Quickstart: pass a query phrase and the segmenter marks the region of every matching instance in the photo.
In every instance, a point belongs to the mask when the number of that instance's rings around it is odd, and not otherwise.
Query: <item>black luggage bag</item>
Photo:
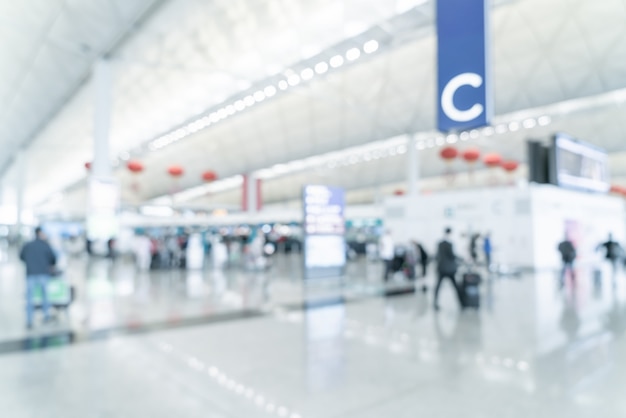
[[[479,274],[475,272],[468,272],[463,274],[461,288],[463,299],[464,306],[478,309],[480,306],[480,289],[479,289],[481,281],[482,280]]]

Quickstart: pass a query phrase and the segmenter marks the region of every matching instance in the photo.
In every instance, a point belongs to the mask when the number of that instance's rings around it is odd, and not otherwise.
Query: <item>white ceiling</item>
[[[125,201],[135,203],[201,184],[200,173],[210,168],[225,178],[412,132],[432,138],[435,118],[435,40],[433,24],[433,2],[421,0],[256,0],[167,0],[112,55],[115,76],[111,138],[112,158],[131,155],[145,163],[145,173],[133,176],[123,169],[118,170]],[[626,88],[626,0],[520,0],[495,2],[492,17],[496,124],[549,114],[553,124],[476,138],[468,141],[486,151],[499,151],[508,158],[524,160],[524,139],[543,137],[558,129],[611,150],[614,176],[626,178],[623,162],[626,151],[626,94],[619,90]],[[29,73],[40,88],[50,88],[50,104],[31,92],[36,90],[2,77],[0,97],[17,97],[3,117],[16,123],[0,125],[0,142],[7,145],[32,140],[27,163],[27,202],[34,204],[72,185],[80,196],[80,180],[86,176],[83,163],[92,159],[92,94],[89,81],[63,106],[77,80],[63,88],[64,99],[54,99],[53,90],[65,85],[54,76],[58,64],[52,60],[39,68],[25,60],[16,73]],[[383,184],[394,188],[406,178],[406,154],[339,168],[312,169],[264,181],[263,192],[266,203],[294,200],[304,183],[320,181],[338,184],[352,190],[353,202],[374,199]],[[162,148],[151,152],[145,147],[150,141],[233,102],[320,61],[362,45],[370,39],[379,41],[379,50],[302,83]],[[92,17],[113,18],[106,6],[133,7],[125,11],[126,21],[143,13],[153,2],[62,2],[64,8],[54,9],[42,0],[40,7],[48,11],[35,20],[41,34],[54,11],[89,10]],[[421,172],[424,177],[436,177],[447,171],[434,148],[421,151]],[[194,199],[190,204],[238,203],[242,193],[237,189]],[[65,62],[79,82],[93,62],[91,58]],[[185,166],[186,174],[176,183],[167,176],[166,169],[171,163]],[[83,42],[78,28],[85,25],[78,17],[68,38],[77,46]],[[14,166],[5,179],[5,187],[14,183],[17,171]],[[30,31],[20,24],[20,31],[39,39]],[[56,116],[41,130],[49,114]],[[20,17],[25,10],[11,11]],[[8,74],[1,64],[0,75]]]

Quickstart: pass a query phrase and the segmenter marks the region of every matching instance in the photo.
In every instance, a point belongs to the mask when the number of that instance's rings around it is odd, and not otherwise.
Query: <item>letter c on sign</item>
[[[453,101],[454,95],[459,88],[466,85],[476,88],[480,87],[483,82],[483,78],[479,75],[475,73],[462,73],[449,81],[443,89],[441,97],[441,106],[444,113],[452,120],[459,122],[468,122],[480,116],[484,109],[483,105],[476,103],[469,109],[465,110],[460,110],[455,106]]]

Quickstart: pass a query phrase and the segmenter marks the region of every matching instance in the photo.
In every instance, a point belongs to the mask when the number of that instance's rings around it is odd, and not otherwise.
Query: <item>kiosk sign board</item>
[[[436,5],[437,20],[438,56],[438,129],[444,132],[466,130],[486,125],[490,122],[492,111],[492,101],[489,50],[489,23],[488,19],[489,5],[487,0],[437,0]]]
[[[345,236],[345,219],[344,215],[345,203],[345,192],[341,188],[319,185],[304,186],[303,195],[304,221],[304,250],[305,278],[324,277],[336,277],[342,275],[346,261]]]

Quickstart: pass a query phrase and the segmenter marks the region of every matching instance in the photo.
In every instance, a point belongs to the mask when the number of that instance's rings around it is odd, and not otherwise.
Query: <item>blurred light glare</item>
[[[337,68],[343,65],[344,61],[344,58],[340,55],[335,55],[337,56],[332,57],[329,62],[330,62],[330,66],[333,68]]]
[[[301,78],[304,80],[309,80],[313,78],[315,73],[314,73],[313,69],[309,68],[305,68],[301,73]]]
[[[267,86],[266,88],[265,86],[264,92],[267,97],[271,97],[275,95],[277,91],[275,87],[273,86]]]
[[[284,80],[280,80],[278,84],[279,89],[284,90],[286,90],[289,86],[289,84]]]
[[[243,100],[237,100],[234,105],[234,106],[237,111],[241,111],[241,110],[245,109],[246,106]]]
[[[315,72],[317,72],[319,74],[323,74],[327,72],[328,70],[328,64],[325,62],[319,62],[319,63],[315,65]]]
[[[541,116],[543,117],[539,117],[537,121],[540,126],[546,126],[550,124],[551,122],[551,118],[548,116]]]
[[[297,75],[293,75],[289,77],[287,81],[290,86],[295,86],[299,84],[301,80],[299,76]]]
[[[530,118],[525,120],[524,119],[523,124],[524,128],[529,129],[533,128],[537,125],[537,121],[536,123],[535,119]]]
[[[249,107],[255,104],[255,100],[253,96],[251,95],[247,95],[243,100],[245,105]]]
[[[265,99],[265,95],[263,91],[256,91],[253,96],[256,102],[260,102],[264,100]]]
[[[353,61],[359,58],[361,54],[361,51],[357,48],[350,48],[346,53],[346,59],[349,61]]]
[[[368,54],[372,53],[378,50],[379,45],[377,41],[375,40],[371,40],[367,42],[366,42],[363,47],[364,52]]]

